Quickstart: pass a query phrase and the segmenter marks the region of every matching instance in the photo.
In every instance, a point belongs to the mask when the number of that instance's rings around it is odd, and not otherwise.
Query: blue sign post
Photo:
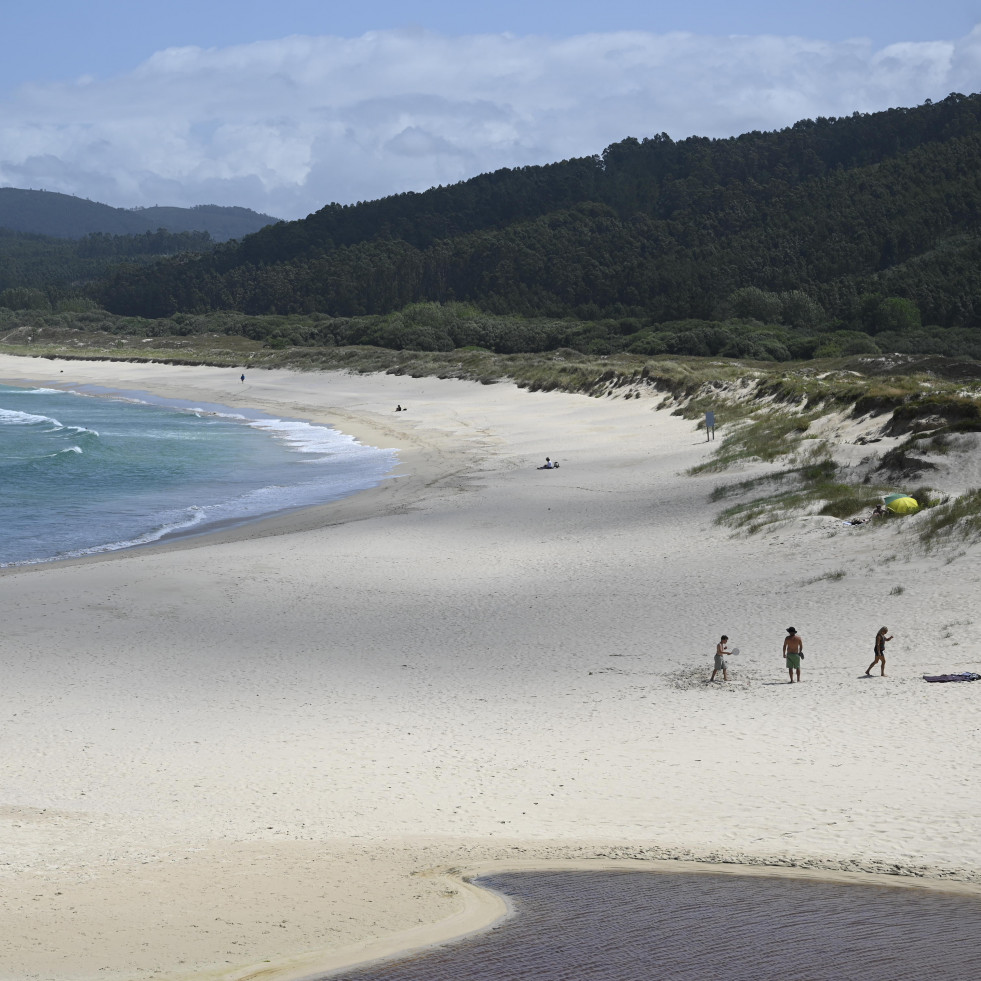
[[[707,437],[707,442],[709,439],[714,440],[715,436],[715,417],[713,411],[707,411],[705,414],[705,425]]]

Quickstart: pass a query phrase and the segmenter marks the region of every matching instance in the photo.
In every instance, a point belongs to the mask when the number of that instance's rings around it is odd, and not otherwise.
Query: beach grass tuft
[[[981,489],[973,489],[960,496],[935,505],[921,521],[919,529],[919,539],[928,548],[950,540],[956,536],[960,541],[981,541]]]

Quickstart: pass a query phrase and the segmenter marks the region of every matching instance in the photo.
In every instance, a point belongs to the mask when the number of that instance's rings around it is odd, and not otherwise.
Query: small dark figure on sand
[[[243,384],[245,380],[245,376],[243,372],[240,379]]]
[[[728,635],[722,635],[720,641],[717,645],[714,660],[714,668],[710,678],[710,682],[715,680],[716,675],[720,669],[723,674],[723,680],[728,682],[728,675],[727,671],[729,650],[727,646],[728,639]]]
[[[888,628],[884,626],[879,629],[876,635],[874,646],[874,650],[875,658],[865,672],[866,676],[870,676],[871,671],[877,663],[881,663],[881,676],[885,676],[886,659],[885,656],[885,643],[893,639],[892,636],[887,636]]]
[[[796,681],[800,683],[800,669],[803,652],[802,640],[795,627],[787,627],[788,635],[785,639],[783,645],[783,653],[790,678],[790,683],[794,683],[794,674],[796,670]]]

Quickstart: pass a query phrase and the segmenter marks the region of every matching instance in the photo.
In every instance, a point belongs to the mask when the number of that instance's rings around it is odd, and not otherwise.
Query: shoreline
[[[708,495],[716,484],[766,470],[690,478],[685,471],[712,451],[686,421],[657,410],[652,399],[607,399],[411,377],[252,371],[243,391],[237,370],[110,362],[42,362],[0,355],[0,377],[38,383],[90,384],[244,407],[333,426],[365,443],[398,449],[401,475],[340,501],[201,536],[95,556],[3,570],[1,658],[6,694],[0,830],[10,845],[0,866],[7,897],[0,910],[10,981],[32,976],[77,981],[300,979],[333,957],[443,942],[494,911],[445,874],[553,861],[670,863],[699,857],[730,874],[768,874],[862,878],[887,869],[886,884],[977,893],[981,856],[973,831],[981,781],[949,748],[970,745],[977,712],[970,685],[924,686],[921,674],[978,667],[971,626],[976,546],[922,556],[909,550],[900,524],[858,535],[807,515],[772,533],[738,540],[716,525]],[[778,652],[785,623],[797,623],[808,643],[803,686],[788,687]],[[894,629],[889,679],[857,680],[879,621]],[[715,638],[724,629],[740,649],[729,685],[706,685]],[[52,951],[36,950],[38,935],[62,938]],[[563,463],[559,471],[536,472],[546,454]]]
[[[377,506],[371,497],[388,498],[386,494],[375,494],[387,481],[398,480],[405,482],[410,475],[399,472],[404,468],[403,449],[396,448],[399,456],[395,466],[375,487],[349,493],[337,500],[240,520],[230,519],[207,530],[171,533],[156,541],[78,557],[52,559],[0,568],[0,574],[12,570],[21,570],[40,565],[78,563],[109,559],[123,552],[180,547],[195,539],[202,539],[202,544],[254,539],[257,534],[273,536],[318,527],[337,521],[355,520],[373,515]],[[152,385],[152,389],[136,389],[102,385],[93,381],[72,384],[41,374],[7,374],[17,363],[41,360],[9,355],[0,355],[0,384],[40,384],[93,397],[139,396],[147,394],[192,405],[197,401],[204,401],[204,391],[198,391],[199,399],[187,399],[173,392],[187,390],[173,388],[171,383],[141,378]],[[347,413],[348,420],[359,429],[357,433],[342,429],[333,416],[307,407],[297,419],[329,427],[352,437],[361,445],[376,445],[370,440],[381,440],[392,435],[392,430]],[[225,402],[212,403],[232,409],[255,409],[254,400],[233,396],[235,389],[231,388]],[[107,361],[91,361],[83,364],[96,370],[90,373],[102,378],[99,367],[131,363]],[[353,498],[359,499],[358,506],[343,508],[343,513],[336,516],[332,513]],[[61,362],[75,368],[79,362],[44,359],[55,367]],[[97,392],[82,391],[85,387],[102,388]],[[283,376],[294,373],[282,370]],[[132,367],[147,367],[141,363]]]
[[[25,572],[54,565],[75,565],[111,561],[131,552],[167,552],[175,549],[194,548],[296,534],[353,521],[361,521],[413,507],[440,483],[459,478],[459,469],[440,467],[431,441],[410,435],[409,439],[381,416],[381,405],[369,413],[353,412],[342,407],[326,408],[308,403],[295,403],[296,419],[333,428],[364,445],[397,451],[396,465],[376,486],[350,493],[340,499],[215,526],[207,531],[169,534],[157,541],[89,555],[0,567],[0,576]],[[221,369],[110,361],[61,362],[57,359],[42,359],[54,367],[64,362],[71,370],[84,365],[84,382],[72,384],[44,375],[10,373],[21,363],[42,360],[10,355],[0,355],[0,384],[42,384],[70,391],[81,386],[103,386],[105,396],[150,394],[193,404],[196,399],[185,397],[189,391],[205,401],[209,382],[187,388],[187,381],[175,386],[166,376],[172,371],[206,372],[209,376],[236,375],[237,369]],[[263,401],[262,413],[283,416],[261,393],[253,397],[239,394],[232,384],[219,404],[235,409],[256,409],[259,400]],[[103,369],[113,370],[118,366],[135,369],[139,382],[151,386],[143,389],[104,385],[89,378],[104,378]],[[280,370],[264,372],[286,378],[324,375]],[[139,371],[148,368],[163,369],[151,374]],[[338,377],[348,377],[345,372],[330,372]],[[398,442],[402,445],[384,446],[385,441]],[[423,471],[419,475],[408,471],[409,467]],[[123,377],[130,381],[129,371]]]
[[[28,558],[0,563],[0,570],[78,561],[156,546],[168,547],[192,539],[201,538],[217,541],[221,535],[227,541],[237,533],[265,523],[287,520],[307,512],[314,523],[318,523],[318,512],[324,512],[340,502],[383,486],[387,481],[402,478],[397,472],[401,464],[394,450],[381,452],[390,454],[389,470],[379,475],[370,486],[353,487],[339,492],[334,490],[321,492],[322,499],[298,504],[291,504],[258,513],[245,512],[224,517],[157,530],[153,526],[154,514],[147,514],[148,525],[141,533],[126,541],[116,539],[83,547],[67,549],[64,553],[41,558]],[[241,420],[250,425],[265,422],[314,424],[287,417],[273,418],[246,408],[159,397],[150,392],[100,387],[93,392],[95,386],[63,385],[58,389],[49,381],[44,390],[59,390],[76,397],[142,404]],[[377,448],[367,446],[334,426],[319,427],[347,439],[370,452],[379,452]],[[257,425],[257,428],[274,429],[270,438],[278,438],[274,427]],[[217,502],[223,505],[229,501]]]

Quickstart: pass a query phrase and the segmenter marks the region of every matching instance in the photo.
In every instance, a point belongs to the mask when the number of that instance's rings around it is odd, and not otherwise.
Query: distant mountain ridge
[[[77,239],[95,233],[118,235],[140,235],[163,228],[171,232],[207,232],[214,241],[222,242],[241,238],[271,224],[278,223],[280,219],[241,207],[202,205],[189,208],[159,206],[136,209],[124,209],[57,192],[0,187],[0,228],[60,238]]]

